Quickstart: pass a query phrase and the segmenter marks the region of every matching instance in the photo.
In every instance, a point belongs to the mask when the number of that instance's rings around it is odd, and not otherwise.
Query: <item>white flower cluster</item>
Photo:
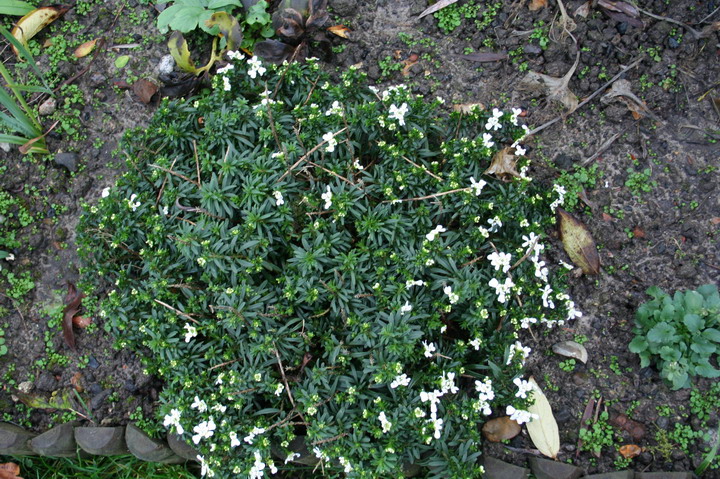
[[[556,208],[563,205],[564,203],[565,196],[567,192],[563,186],[556,184],[553,187],[553,191],[558,194],[558,198],[551,203],[550,207],[551,211],[555,212]]]
[[[254,441],[256,436],[264,433],[265,429],[264,428],[260,428],[255,426],[249,434],[243,438],[244,442],[245,442],[249,444],[253,444]]]
[[[503,114],[503,112],[497,108],[494,108],[492,112],[493,116],[489,118],[485,126],[485,130],[491,130],[496,131],[502,128],[502,126],[499,121]]]
[[[175,427],[175,432],[179,435],[181,435],[185,432],[181,424],[180,425],[181,411],[175,408],[170,411],[169,415],[165,415],[163,424],[166,428],[171,426]]]
[[[332,205],[332,199],[333,195],[329,185],[327,185],[326,188],[326,192],[322,194],[321,193],[321,198],[325,201],[324,208],[325,209],[329,209]]]
[[[531,391],[533,388],[532,384],[529,382],[520,378],[514,378],[513,383],[518,387],[518,391],[515,395],[516,397],[525,399],[527,397],[527,393]]]
[[[214,422],[211,416],[207,421],[202,422],[193,428],[193,432],[196,433],[192,436],[192,440],[197,446],[202,439],[206,439],[212,437],[216,428],[216,424]]]
[[[260,78],[266,72],[266,68],[262,66],[262,62],[256,57],[258,56],[254,56],[246,61],[250,64],[250,68],[247,75],[254,79],[259,76]]]
[[[503,273],[507,273],[511,266],[511,262],[512,258],[511,254],[499,252],[494,252],[487,256],[487,259],[491,261],[491,264],[497,272],[501,268]]]
[[[339,101],[335,100],[332,104],[330,108],[325,112],[325,116],[330,116],[335,115],[342,116],[343,114],[343,108]]]
[[[427,286],[427,282],[420,280],[407,280],[405,284],[407,290],[414,286]]]
[[[405,374],[401,374],[401,375],[396,376],[392,382],[390,384],[390,388],[395,389],[400,386],[408,386],[410,382],[410,378]]]
[[[475,390],[479,393],[478,400],[474,405],[475,409],[483,412],[486,416],[492,413],[489,402],[493,400],[495,396],[492,386],[492,382],[489,377],[485,377],[483,381],[475,381]]]
[[[412,311],[413,308],[409,301],[405,301],[407,302],[400,308],[400,314],[403,315]]]
[[[254,456],[255,460],[253,466],[249,472],[249,479],[261,479],[265,477],[264,471],[267,466],[271,474],[276,474],[278,470],[274,465],[272,461],[268,461],[268,464],[266,465],[259,451],[254,451]]]
[[[392,426],[392,423],[388,420],[384,411],[382,411],[378,416],[378,420],[380,421],[382,429],[382,432],[385,433],[389,432]]]
[[[506,414],[511,418],[509,419],[516,421],[519,425],[530,421],[534,419],[538,419],[539,417],[538,415],[530,413],[529,411],[519,410],[510,405],[508,405],[506,409]]]
[[[499,302],[503,304],[507,302],[507,298],[515,284],[509,276],[502,284],[495,278],[491,279],[488,284],[490,287],[494,288]]]
[[[132,211],[136,211],[139,206],[141,205],[141,201],[135,201],[137,197],[137,195],[136,194],[132,194],[129,199],[126,200],[128,206]]]
[[[458,302],[459,300],[459,295],[453,292],[452,287],[450,286],[445,286],[443,289],[444,294],[447,295],[449,300],[450,304],[454,304]]]
[[[328,132],[322,136],[323,140],[327,143],[325,147],[325,151],[330,153],[334,151],[337,144],[337,141],[334,136],[335,136],[333,132]]]
[[[394,104],[390,106],[389,110],[390,110],[389,118],[397,120],[400,126],[405,126],[405,116],[409,110],[407,103],[403,103],[399,108]]]
[[[516,356],[520,357],[521,364],[524,365],[527,358],[528,358],[531,351],[531,348],[523,346],[520,342],[521,341],[517,341],[510,346],[508,357],[506,364],[509,365],[514,360]]]
[[[432,343],[428,343],[425,341],[423,341],[422,344],[424,348],[424,356],[430,358],[431,358],[435,355],[433,354],[436,350],[436,346]]]
[[[477,181],[472,177],[470,178],[471,184],[470,188],[475,196],[479,196],[481,194],[482,190],[487,183],[483,180]]]
[[[430,402],[430,417],[427,421],[433,428],[433,433],[432,437],[436,439],[440,439],[442,429],[443,419],[437,417],[437,408],[441,397],[447,393],[455,394],[460,390],[455,384],[455,373],[451,372],[449,373],[443,372],[440,378],[441,390],[436,389],[431,392],[421,391],[420,395],[421,403]],[[421,410],[419,417],[423,417],[425,415]],[[428,437],[427,444],[432,440]]]
[[[276,201],[276,206],[280,206],[284,204],[285,203],[284,198],[281,192],[279,191],[275,191],[272,193]]]
[[[197,336],[198,334],[197,329],[189,324],[185,323],[184,328],[186,330],[185,337],[185,343],[189,343],[192,338]]]
[[[434,240],[439,233],[445,232],[448,230],[441,225],[437,225],[432,231],[427,234],[426,235],[426,239],[431,242],[434,241]]]

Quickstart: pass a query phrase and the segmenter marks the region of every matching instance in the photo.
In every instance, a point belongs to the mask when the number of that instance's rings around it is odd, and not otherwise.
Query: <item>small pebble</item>
[[[100,365],[96,359],[95,360],[94,356],[90,355],[88,358],[88,367],[92,368],[93,369],[97,369]]]
[[[44,116],[48,116],[52,114],[56,111],[56,100],[53,98],[48,98],[38,107],[38,111],[39,115]]]

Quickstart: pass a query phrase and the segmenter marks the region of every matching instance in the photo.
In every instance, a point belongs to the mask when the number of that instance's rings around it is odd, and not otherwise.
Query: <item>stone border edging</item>
[[[180,464],[197,459],[198,452],[175,435],[168,435],[167,442],[150,437],[134,424],[116,427],[82,427],[73,422],[58,425],[40,434],[33,433],[13,424],[0,422],[0,455],[36,455],[54,457],[74,457],[79,454],[103,456],[121,455],[130,453],[138,459],[147,462],[170,464]],[[527,479],[531,471],[538,479],[692,479],[695,475],[691,472],[635,472],[628,470],[606,473],[587,475],[583,469],[570,464],[534,457],[529,458],[529,468],[514,465],[486,455],[483,460],[486,479]]]

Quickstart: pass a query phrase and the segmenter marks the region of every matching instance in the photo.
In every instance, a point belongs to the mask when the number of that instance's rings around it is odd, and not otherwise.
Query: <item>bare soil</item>
[[[479,29],[474,19],[465,19],[452,33],[441,32],[434,17],[416,18],[428,6],[425,0],[330,1],[332,24],[344,24],[353,30],[349,40],[327,34],[335,53],[325,58],[329,69],[359,65],[375,83],[406,83],[418,94],[444,97],[449,108],[454,103],[476,103],[504,108],[521,105],[528,110],[527,123],[536,127],[566,112],[563,108],[521,88],[521,80],[530,70],[561,78],[573,65],[579,51],[580,61],[568,87],[582,100],[602,87],[605,82],[636,60],[641,61],[622,76],[651,112],[636,120],[623,102],[601,102],[600,96],[533,137],[528,143],[536,181],[548,182],[583,165],[597,165],[600,177],[587,189],[574,214],[589,228],[598,244],[603,268],[599,275],[573,279],[569,290],[584,317],[558,331],[528,333],[522,342],[534,348],[528,368],[549,397],[561,429],[562,461],[570,460],[591,473],[615,470],[619,452],[606,446],[599,457],[576,451],[580,419],[590,397],[601,398],[611,414],[628,413],[645,428],[645,434],[634,439],[618,428],[616,445],[637,444],[646,450],[627,467],[640,471],[693,470],[717,438],[718,411],[707,422],[710,441],[693,441],[685,452],[677,443],[668,450],[658,449],[658,431],[672,430],[676,423],[700,429],[700,421],[689,413],[690,390],[672,391],[652,368],[640,369],[638,357],[628,351],[636,307],[648,299],[644,291],[653,284],[671,292],[720,282],[720,123],[720,112],[712,100],[720,97],[720,38],[716,32],[696,41],[684,26],[640,13],[641,27],[613,18],[596,6],[586,18],[573,14],[584,2],[567,0],[564,5],[577,26],[572,37],[560,35],[557,0],[533,12],[526,1],[505,2],[486,27]],[[7,169],[0,187],[22,199],[40,220],[21,232],[22,247],[13,252],[17,260],[4,266],[15,272],[32,271],[36,286],[22,302],[0,297],[8,316],[1,321],[10,353],[0,359],[0,409],[7,419],[41,430],[52,422],[54,411],[19,407],[12,396],[20,385],[46,395],[72,388],[71,377],[80,378],[86,407],[77,406],[97,424],[124,424],[138,407],[149,416],[161,384],[143,373],[138,358],[130,352],[114,350],[100,318],[94,317],[96,332],[77,331],[78,353],[68,351],[57,328],[48,328],[49,312],[61,306],[67,281],[77,281],[80,267],[74,247],[74,231],[83,202],[93,203],[123,170],[123,152],[113,152],[124,129],[145,124],[155,108],[119,86],[145,77],[161,85],[156,67],[167,52],[163,42],[142,42],[154,34],[155,8],[131,1],[107,1],[83,17],[71,11],[59,23],[77,20],[82,30],[66,35],[73,48],[87,39],[105,37],[105,50],[97,56],[59,64],[61,78],[68,79],[89,65],[88,71],[72,82],[81,89],[84,101],[80,117],[84,140],[53,133],[47,141],[52,152],[76,152],[78,168],[75,174],[47,159],[28,161],[15,152],[0,152]],[[719,1],[636,1],[637,7],[699,30],[720,18]],[[590,361],[567,372],[558,367],[563,358],[551,353],[552,344],[584,334]],[[532,444],[525,432],[506,445],[488,444],[488,453],[509,462],[524,464]],[[462,57],[477,52],[507,53],[509,59],[480,63]],[[569,261],[556,237],[548,259]],[[117,69],[114,59],[123,53],[132,56],[128,67]],[[65,366],[46,359],[55,351],[69,358]],[[110,48],[126,43],[141,43],[140,51]],[[707,392],[712,382],[700,379],[694,387]],[[492,2],[480,2],[479,19]],[[40,55],[41,68],[49,68],[49,58]],[[667,405],[670,417],[658,414]],[[720,477],[714,470],[703,477]],[[6,50],[2,59],[13,62]]]

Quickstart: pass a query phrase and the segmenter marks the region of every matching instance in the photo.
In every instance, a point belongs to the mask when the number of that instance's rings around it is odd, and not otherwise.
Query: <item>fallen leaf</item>
[[[6,463],[0,464],[0,479],[23,479],[17,475],[20,474],[20,466],[14,463],[10,462]]]
[[[84,392],[84,388],[82,384],[82,380],[83,378],[82,373],[78,371],[78,372],[73,375],[70,380],[71,385],[74,387],[77,392]]]
[[[75,50],[73,55],[77,58],[82,58],[86,56],[92,52],[96,45],[98,38],[93,40],[89,41],[82,44]]]
[[[607,222],[607,221],[611,221],[615,219],[610,215],[604,212],[603,211],[602,216],[603,220]]]
[[[710,221],[713,225],[717,225],[720,224],[720,217],[715,217],[710,220]]]
[[[533,388],[533,395],[534,403],[527,408],[529,412],[539,417],[530,421],[526,426],[531,439],[533,443],[542,454],[555,459],[560,449],[560,442],[558,426],[553,414],[550,404],[546,397],[532,376],[528,379]]]
[[[413,66],[417,64],[419,59],[419,55],[415,54],[412,54],[405,60],[401,62],[406,66],[403,67],[402,74],[403,76],[407,76],[410,74],[410,70]]]
[[[117,57],[114,62],[115,67],[119,69],[121,69],[125,67],[129,61],[131,56],[127,55],[123,55],[118,57]]]
[[[582,345],[574,341],[564,341],[554,344],[552,347],[553,352],[562,356],[574,358],[580,360],[584,364],[586,364],[588,359],[588,354],[586,348]]]
[[[489,168],[483,173],[488,174],[493,174],[504,181],[511,181],[513,177],[520,177],[520,174],[515,169],[517,157],[514,153],[514,148],[510,147],[506,147],[495,154]]]
[[[481,103],[468,103],[464,104],[453,104],[453,111],[458,112],[464,114],[470,114],[474,112],[479,111],[485,110],[485,105]]]
[[[608,422],[612,425],[620,428],[628,433],[634,441],[639,441],[644,437],[646,433],[644,425],[636,421],[631,419],[626,414],[612,414]]]
[[[458,58],[470,61],[479,62],[491,62],[504,60],[508,58],[508,55],[505,53],[483,52],[476,52],[471,54],[461,55],[452,55]]]
[[[27,42],[43,29],[62,16],[68,9],[67,7],[55,6],[37,8],[21,18],[15,25],[11,33],[23,46],[28,47]],[[13,44],[13,50],[17,56],[19,53]]]
[[[342,38],[349,39],[349,34],[351,31],[349,28],[343,25],[337,25],[333,26],[327,28],[328,31],[333,34]]]
[[[515,421],[506,416],[502,416],[488,421],[483,425],[482,430],[484,437],[491,442],[499,442],[511,439],[518,435],[521,431],[520,425]]]
[[[72,324],[76,327],[83,329],[87,328],[91,323],[92,325],[92,318],[85,317],[81,316],[74,316],[72,319]]]
[[[638,18],[640,14],[639,10],[634,6],[628,3],[621,1],[602,0],[598,0],[598,6],[608,10],[624,14],[631,17]]]
[[[422,12],[418,17],[418,19],[423,18],[423,17],[433,13],[442,9],[457,2],[459,0],[440,0]]]
[[[136,81],[132,86],[133,91],[144,104],[149,104],[152,100],[153,97],[158,90],[158,86],[152,82],[146,79],[141,79]]]
[[[73,318],[78,312],[81,306],[81,302],[85,295],[77,290],[74,284],[68,281],[68,291],[64,302],[66,305],[63,311],[63,319],[62,326],[63,334],[66,344],[74,351],[76,351],[76,347],[74,333],[72,328]]]
[[[528,6],[529,10],[532,11],[536,11],[547,6],[547,0],[531,0],[530,4]]]
[[[633,116],[636,120],[644,116],[649,116],[654,119],[658,119],[647,107],[645,102],[636,96],[631,90],[631,85],[629,81],[625,79],[619,79],[613,83],[611,87],[601,98],[602,104],[607,104],[614,100],[618,100],[623,102],[631,112]]]
[[[590,13],[591,5],[591,1],[589,1],[584,3],[579,7],[575,10],[574,15],[579,17],[586,18]]]
[[[632,232],[634,237],[637,238],[643,238],[647,235],[645,233],[640,227],[636,226],[633,230]]]
[[[588,402],[582,415],[580,425],[580,429],[585,429],[589,426],[595,408],[596,402],[595,398],[591,397]],[[576,449],[576,457],[578,457],[581,450],[583,444],[583,440],[578,435],[578,439]]]
[[[560,237],[566,252],[574,264],[582,269],[583,273],[588,275],[599,274],[600,268],[600,263],[599,256],[596,245],[587,227],[569,213],[561,208],[557,208],[560,221],[559,222]]]
[[[532,71],[527,73],[520,83],[521,88],[529,90],[539,91],[546,95],[549,100],[558,102],[568,109],[567,114],[571,113],[578,107],[579,101],[576,95],[569,89],[568,84],[578,65],[580,57],[580,53],[578,49],[575,63],[570,69],[562,78],[558,78]]]
[[[642,453],[644,449],[639,446],[631,444],[621,446],[618,450],[621,455],[626,459],[633,458],[638,456]]]

